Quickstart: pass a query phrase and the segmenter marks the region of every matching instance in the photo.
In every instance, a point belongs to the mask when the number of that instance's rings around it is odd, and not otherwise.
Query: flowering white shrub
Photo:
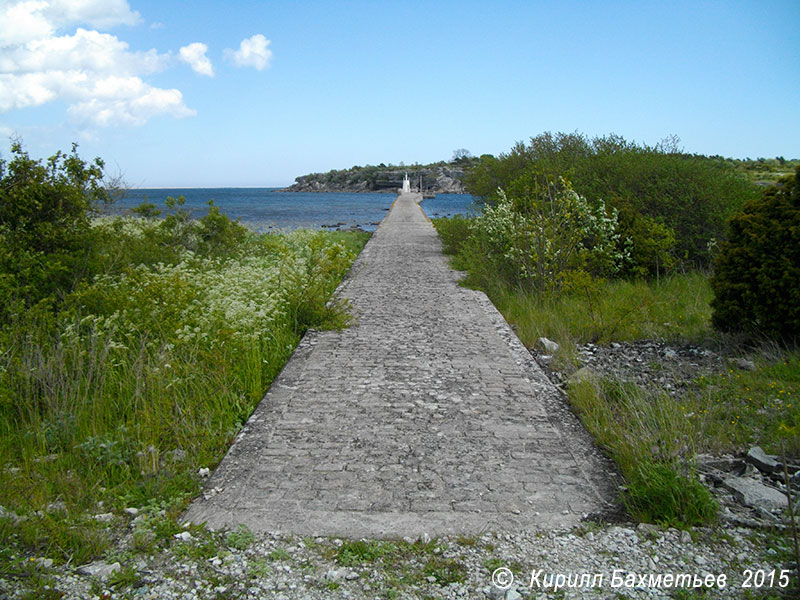
[[[559,186],[548,185],[546,190],[522,198],[509,196],[502,188],[498,190],[498,202],[485,206],[481,215],[472,222],[472,230],[483,242],[483,249],[510,281],[540,290],[551,290],[560,286],[567,271],[582,269],[597,275],[617,273],[626,259],[627,252],[621,249],[616,210],[608,212],[602,200],[591,202],[574,191],[566,180],[562,179]]]

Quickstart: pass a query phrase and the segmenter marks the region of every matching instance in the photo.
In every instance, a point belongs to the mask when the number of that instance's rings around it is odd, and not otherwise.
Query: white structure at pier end
[[[410,188],[410,182],[408,178],[407,171],[406,171],[404,175],[404,178],[402,186],[402,193],[410,193],[411,189]]]

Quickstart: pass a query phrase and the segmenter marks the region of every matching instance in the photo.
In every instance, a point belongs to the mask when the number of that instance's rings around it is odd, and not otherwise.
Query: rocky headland
[[[295,178],[295,183],[280,191],[295,192],[373,193],[377,192],[394,193],[402,186],[404,176],[407,172],[413,190],[420,190],[420,185],[423,192],[440,194],[453,193],[457,194],[466,193],[463,182],[465,171],[463,166],[446,163],[435,165],[406,167],[378,166],[355,167],[344,170],[335,170],[325,173],[313,173]]]

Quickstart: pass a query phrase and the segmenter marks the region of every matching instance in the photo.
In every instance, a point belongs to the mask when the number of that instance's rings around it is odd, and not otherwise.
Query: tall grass
[[[599,445],[605,449],[618,466],[627,483],[622,497],[630,513],[640,521],[661,523],[668,526],[684,527],[711,522],[716,516],[716,504],[708,491],[697,480],[692,467],[694,454],[699,442],[698,431],[685,419],[680,406],[664,393],[643,390],[634,385],[607,378],[585,377],[570,384],[568,392],[571,403]]]
[[[547,337],[563,343],[604,343],[645,339],[700,341],[711,335],[709,302],[712,296],[707,276],[696,271],[686,274],[676,274],[651,282],[644,280],[614,280],[599,282],[588,282],[586,286],[556,295],[543,295],[504,286],[489,288],[486,292],[510,322],[514,324],[523,343],[531,347],[539,337]]]
[[[65,561],[83,561],[99,554],[109,541],[91,515],[128,506],[177,505],[197,490],[197,468],[215,466],[307,328],[343,327],[347,322],[346,306],[328,300],[368,236],[302,231],[279,235],[241,237],[224,253],[172,247],[168,263],[134,260],[137,255],[157,256],[158,226],[146,221],[125,220],[103,225],[126,233],[116,237],[118,245],[130,241],[128,248],[109,248],[108,269],[61,298],[59,313],[43,308],[22,314],[0,331],[0,505],[28,520],[0,519],[0,545]]]

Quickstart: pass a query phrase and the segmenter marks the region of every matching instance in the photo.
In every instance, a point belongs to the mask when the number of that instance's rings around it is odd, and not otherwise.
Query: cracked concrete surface
[[[358,322],[346,331],[308,332],[207,483],[203,495],[188,508],[187,519],[216,528],[244,523],[255,531],[354,537],[382,537],[460,534],[567,526],[577,523],[585,514],[608,511],[614,500],[613,469],[592,444],[586,432],[485,294],[458,286],[459,275],[449,267],[434,229],[419,206],[419,194],[401,194],[363,251],[337,293],[350,299]]]

